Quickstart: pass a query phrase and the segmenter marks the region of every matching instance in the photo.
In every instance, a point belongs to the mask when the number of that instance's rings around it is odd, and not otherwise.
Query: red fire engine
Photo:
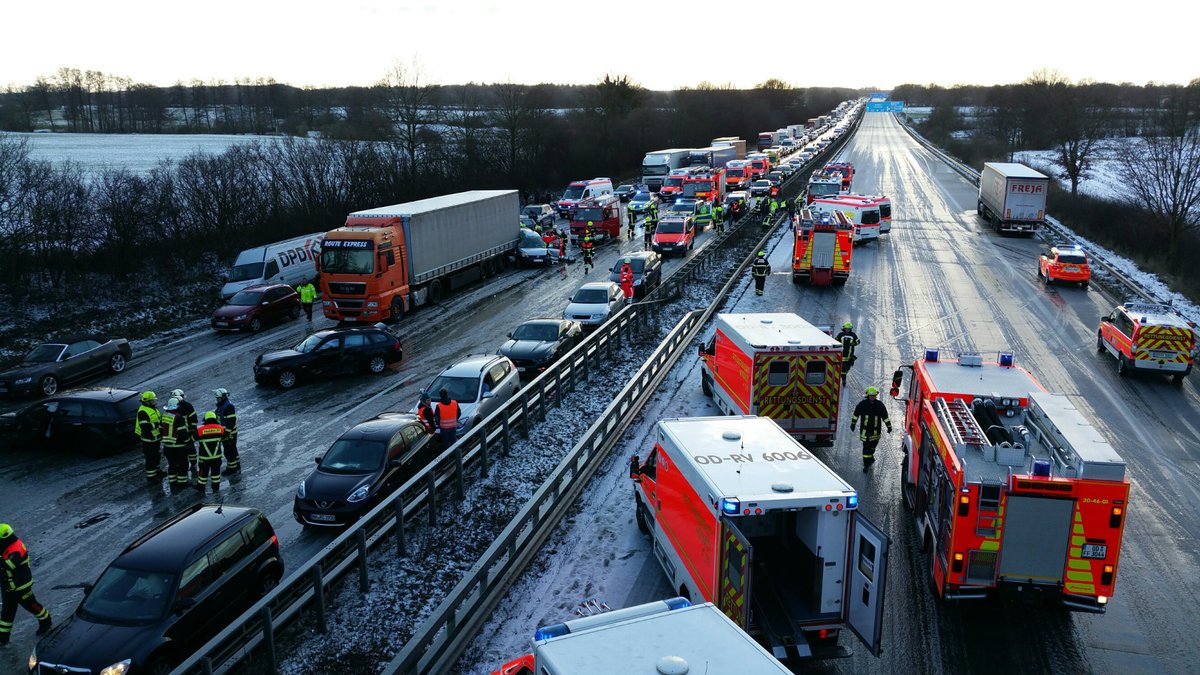
[[[906,403],[902,492],[923,539],[936,595],[944,599],[977,599],[999,590],[1037,591],[1060,601],[1069,610],[1103,613],[1114,589],[1130,485],[1122,458],[1065,395],[1049,393],[1028,372],[1014,365],[1012,353],[1000,353],[996,362],[984,362],[978,353],[961,354],[957,361],[940,359],[939,351],[929,349],[922,359],[895,372],[891,393],[898,397],[906,367],[912,372]]]
[[[569,224],[571,241],[578,243],[583,239],[588,223],[591,223],[593,238],[600,242],[606,239],[619,239],[621,235],[621,212],[619,198],[613,194],[609,194],[581,201],[573,212]]]
[[[714,204],[718,203],[723,199],[726,192],[726,176],[724,168],[709,168],[702,171],[696,171],[685,176],[682,187],[682,196],[686,198],[704,199]]]
[[[847,193],[851,188],[854,171],[854,167],[852,163],[846,162],[839,163],[827,163],[824,168],[824,172],[835,172],[840,173],[842,177],[841,190]]]
[[[842,212],[836,210],[831,214],[814,214],[810,209],[802,209],[795,227],[792,278],[792,283],[810,283],[815,286],[845,285],[850,273],[853,244],[854,224],[850,222]]]

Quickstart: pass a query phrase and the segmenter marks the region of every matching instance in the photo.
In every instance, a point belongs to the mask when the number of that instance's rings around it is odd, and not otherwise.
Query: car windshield
[[[573,219],[577,221],[598,221],[603,220],[603,212],[601,208],[581,208],[577,210]]]
[[[42,344],[35,347],[24,357],[24,361],[28,363],[33,363],[54,362],[62,352],[65,346],[61,344]]]
[[[479,387],[479,379],[475,377],[468,377],[439,375],[426,390],[436,403],[439,399],[441,389],[446,388],[450,398],[460,403],[475,403],[478,397]]]
[[[671,176],[664,180],[664,186],[679,187],[683,184],[683,176]]]
[[[624,184],[619,186],[616,190],[616,192],[625,193],[633,192],[634,188],[631,184]]]
[[[672,212],[685,213],[693,213],[695,210],[695,202],[675,202],[669,210]]]
[[[234,266],[230,272],[228,282],[237,282],[258,279],[262,278],[263,274],[264,262],[253,262]]]
[[[545,248],[545,243],[541,236],[531,230],[522,230],[521,235],[520,248]]]
[[[745,174],[745,170],[742,168],[733,168],[731,169],[727,169],[726,173],[727,177],[734,178],[742,178]]]
[[[174,597],[175,578],[173,574],[127,569],[110,565],[79,606],[78,612],[81,617],[95,623],[123,625],[143,625],[152,623],[164,616]]]
[[[517,340],[550,342],[557,341],[559,334],[559,328],[557,324],[553,324],[528,323],[519,326],[512,336],[512,339]]]
[[[761,179],[754,181],[753,186],[756,187],[767,187],[770,185],[770,181]]]
[[[530,217],[537,217],[541,215],[542,211],[541,206],[528,206],[523,209],[523,214]]]
[[[361,439],[343,439],[336,441],[324,456],[319,466],[321,470],[331,473],[344,474],[354,474],[371,473],[377,470],[382,464],[385,453],[385,444],[381,441],[377,441]]]
[[[303,341],[294,348],[296,352],[305,353],[313,352],[322,341],[322,337],[318,334],[313,334],[304,339]]]
[[[369,274],[373,272],[374,251],[370,248],[327,248],[322,251],[321,258],[321,271],[333,274]]]
[[[608,300],[608,291],[604,288],[584,288],[577,290],[570,302],[582,304],[606,304]],[[660,223],[659,227],[660,231],[662,227]]]
[[[651,197],[650,193],[644,192],[638,192],[631,198],[631,202],[649,202]]]
[[[259,291],[250,292],[246,291],[236,293],[226,304],[238,306],[246,306],[257,305],[263,299],[263,292]]]
[[[837,194],[839,190],[839,184],[834,184],[814,183],[809,185],[809,194],[816,196],[824,196]]]
[[[584,187],[568,187],[565,191],[562,197],[563,200],[579,200],[584,191]]]
[[[664,220],[658,224],[655,232],[669,234],[680,234],[684,232],[684,220]]]
[[[1064,264],[1071,264],[1082,265],[1087,263],[1086,257],[1082,255],[1070,254],[1059,254],[1058,258],[1058,262]]]

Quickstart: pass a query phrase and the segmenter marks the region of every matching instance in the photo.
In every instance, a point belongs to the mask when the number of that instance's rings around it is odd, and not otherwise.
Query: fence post
[[[488,436],[486,428],[485,430],[481,435],[480,449],[481,471],[481,477],[486,477],[490,470],[490,466],[488,452]]]
[[[261,615],[260,619],[262,624],[263,640],[268,667],[268,672],[273,673],[277,673],[277,667],[275,647],[273,631],[273,619],[272,612],[269,606],[264,606],[261,610]]]
[[[356,536],[359,561],[359,578],[360,592],[366,594],[369,590],[368,565],[366,535],[365,530],[359,529]]]
[[[555,407],[561,407],[563,398],[564,397],[563,386],[560,369],[554,369],[554,375]]]
[[[522,396],[521,401],[522,416],[521,423],[521,432],[523,438],[528,438],[531,425],[529,413],[528,397]]]
[[[396,520],[397,554],[400,558],[406,555],[406,540],[403,499],[397,497],[393,502]]]
[[[212,661],[210,656],[204,656],[201,661],[201,671],[203,675],[212,675],[213,672],[212,667]]]
[[[430,527],[437,526],[436,503],[436,478],[434,472],[431,471],[428,475],[428,500],[429,514],[428,518]]]
[[[320,563],[318,563],[311,568],[310,574],[312,577],[314,603],[317,617],[317,629],[320,634],[327,634],[327,629],[325,599],[323,583],[323,575]]]
[[[454,447],[455,473],[456,496],[458,501],[462,501],[465,497],[463,472],[462,443],[457,443]]]
[[[511,451],[511,430],[510,419],[507,413],[503,415],[502,425],[503,431],[502,452],[502,456],[508,457]]]

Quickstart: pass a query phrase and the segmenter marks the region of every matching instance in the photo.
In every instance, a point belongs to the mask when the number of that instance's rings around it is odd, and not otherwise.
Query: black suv
[[[317,468],[297,486],[293,515],[303,526],[338,526],[347,525],[373,508],[426,465],[436,454],[431,438],[415,414],[408,413],[385,413],[357,425],[340,436],[325,454],[316,457]]]
[[[84,598],[70,619],[42,639],[29,659],[30,673],[93,673],[108,672],[165,675],[278,584],[284,570],[277,539],[266,517],[259,510],[241,507],[197,504],[134,541],[110,564],[94,585],[84,586]]]
[[[380,324],[369,327],[353,327],[324,330],[311,334],[293,348],[258,355],[254,367],[254,376],[257,383],[272,383],[286,389],[295,386],[300,380],[363,371],[380,374],[388,365],[402,361],[403,353],[399,340]]]

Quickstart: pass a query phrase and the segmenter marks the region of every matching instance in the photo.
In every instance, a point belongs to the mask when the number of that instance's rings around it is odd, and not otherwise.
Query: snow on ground
[[[1087,176],[1080,181],[1079,192],[1090,196],[1115,201],[1128,201],[1127,197],[1122,190],[1123,182],[1120,178],[1120,166],[1117,156],[1120,149],[1137,140],[1129,138],[1103,140],[1099,145],[1095,158]],[[1023,163],[1057,179],[1061,187],[1069,190],[1070,182],[1060,177],[1062,170],[1053,163],[1058,153],[1054,150],[1030,150],[1015,153],[1013,161]]]
[[[232,146],[269,140],[270,137],[246,135],[198,134],[105,134],[83,133],[18,133],[2,132],[1,136],[27,140],[31,159],[48,161],[56,165],[70,161],[80,166],[87,175],[94,176],[107,169],[126,169],[135,174],[146,174],[163,160],[177,160],[197,152],[218,156]]]

